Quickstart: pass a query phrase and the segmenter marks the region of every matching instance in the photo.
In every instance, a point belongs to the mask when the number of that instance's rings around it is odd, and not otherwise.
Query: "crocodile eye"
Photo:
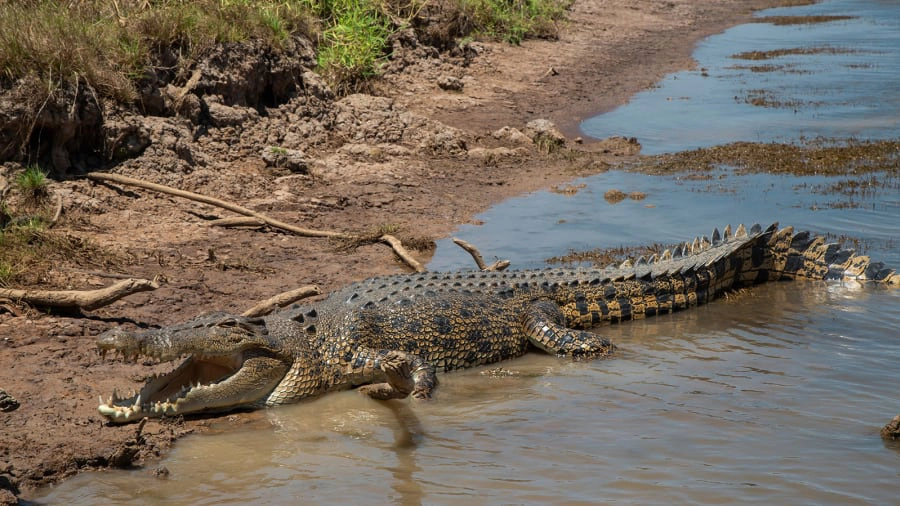
[[[209,326],[212,327],[218,327],[233,328],[241,326],[236,319],[232,318],[225,318],[214,323]]]

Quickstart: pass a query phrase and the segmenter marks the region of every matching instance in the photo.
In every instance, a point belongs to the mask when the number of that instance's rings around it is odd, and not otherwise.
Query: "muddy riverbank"
[[[386,76],[374,86],[374,94],[335,99],[315,75],[305,75],[305,90],[262,115],[257,108],[222,102],[222,94],[192,97],[202,101],[205,123],[199,130],[191,120],[191,101],[182,101],[183,117],[119,115],[106,118],[108,128],[125,136],[116,138],[124,159],[108,170],[222,198],[308,228],[366,233],[388,226],[409,243],[424,244],[417,257],[428,260],[428,241],[442,237],[480,211],[507,197],[551,186],[583,174],[602,171],[638,153],[640,147],[625,139],[577,144],[577,126],[581,119],[616,106],[673,70],[691,67],[692,45],[702,37],[749,18],[752,10],[786,2],[597,0],[575,2],[557,41],[526,41],[520,46],[475,41],[464,51],[442,53],[412,41],[400,46]],[[49,190],[62,198],[65,208],[53,232],[88,242],[111,256],[107,262],[55,258],[34,287],[87,289],[108,285],[122,277],[158,278],[160,289],[133,295],[100,309],[82,313],[49,313],[0,300],[0,387],[19,402],[18,409],[0,413],[0,498],[11,502],[20,493],[70,476],[85,469],[153,464],[181,435],[209,429],[210,420],[150,421],[138,436],[134,426],[109,427],[96,412],[96,400],[126,379],[137,386],[146,373],[145,366],[100,360],[92,344],[95,335],[117,324],[166,325],[212,310],[242,311],[261,299],[296,286],[315,284],[327,291],[372,275],[405,271],[389,249],[375,243],[348,250],[327,240],[298,237],[264,229],[226,229],[207,226],[208,219],[231,216],[220,209],[124,187],[88,182],[77,174],[92,169],[90,157],[58,152],[62,174]],[[567,138],[563,149],[548,150],[525,125],[541,117],[555,122]],[[243,425],[256,415],[240,414],[217,418],[216,426]],[[241,63],[225,60],[223,69],[209,69],[210,74],[241,71]],[[0,173],[7,181],[19,168],[7,163]],[[139,150],[140,156],[127,157],[129,149]]]

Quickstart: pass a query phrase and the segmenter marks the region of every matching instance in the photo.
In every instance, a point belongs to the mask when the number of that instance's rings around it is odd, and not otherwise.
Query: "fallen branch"
[[[308,229],[294,226],[241,206],[215,198],[133,178],[116,174],[98,173],[87,173],[86,178],[98,181],[107,181],[134,186],[188,199],[222,208],[252,218],[253,222],[246,218],[233,218],[222,220],[214,220],[214,225],[223,226],[242,226],[263,224],[303,236],[314,237],[326,237],[351,240],[360,240],[359,236],[345,233]],[[378,240],[391,246],[399,257],[417,272],[424,272],[426,269],[408,253],[399,240],[389,235],[384,235]]]
[[[92,310],[109,304],[121,298],[135,293],[154,290],[160,287],[156,281],[130,278],[104,288],[93,290],[62,290],[58,291],[48,290],[34,290],[0,289],[0,297],[23,302],[37,306],[64,307],[77,307],[88,310]]]
[[[475,246],[461,239],[456,238],[452,238],[452,241],[470,254],[480,270],[485,271],[502,271],[509,267],[510,263],[508,260],[499,260],[490,266],[486,265],[481,254]]]
[[[356,236],[339,232],[325,231],[301,228],[285,223],[244,207],[226,201],[196,193],[178,189],[116,174],[98,173],[87,173],[86,178],[101,181],[109,181],[138,187],[188,199],[226,209],[239,214],[253,217],[273,227],[285,230],[302,236],[319,237],[328,237],[354,239]]]
[[[232,218],[224,218],[212,220],[206,223],[210,226],[233,227],[254,226],[259,227],[267,224],[263,221],[254,217],[234,217]]]
[[[319,294],[321,289],[314,285],[310,285],[279,294],[258,303],[243,313],[242,316],[249,317],[263,316],[271,312],[277,308],[286,306],[295,302],[300,299]]]
[[[402,245],[401,241],[392,235],[386,234],[381,236],[379,240],[391,246],[399,257],[417,272],[426,272],[427,270],[424,266],[410,255]]]

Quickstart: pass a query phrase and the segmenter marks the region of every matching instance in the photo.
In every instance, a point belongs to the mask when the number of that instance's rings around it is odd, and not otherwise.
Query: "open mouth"
[[[239,353],[234,355],[216,356],[190,355],[183,363],[170,373],[155,375],[149,379],[139,392],[132,392],[130,396],[120,397],[116,389],[105,401],[101,396],[99,410],[100,414],[109,418],[113,422],[129,422],[142,417],[155,417],[170,416],[179,414],[196,401],[204,397],[220,383],[239,371],[243,363],[243,354]]]

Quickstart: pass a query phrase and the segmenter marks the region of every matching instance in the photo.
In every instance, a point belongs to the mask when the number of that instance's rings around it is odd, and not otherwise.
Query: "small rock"
[[[881,433],[881,437],[886,440],[896,440],[900,439],[900,415],[897,415],[886,425],[882,428]]]
[[[464,88],[464,83],[458,78],[454,76],[448,75],[444,75],[439,77],[437,83],[440,88],[446,91],[460,91]]]
[[[551,121],[544,119],[538,119],[527,122],[524,132],[542,151],[549,152],[555,151],[564,145],[566,141],[565,137]]]
[[[533,142],[531,138],[515,128],[508,126],[506,126],[491,133],[492,137],[499,140],[505,140],[512,143],[518,144],[529,145]]]
[[[251,108],[245,107],[232,107],[207,99],[207,107],[211,124],[215,127],[219,128],[231,126],[237,126],[242,124],[249,119],[257,119],[259,115],[257,111]]]
[[[291,173],[307,173],[309,164],[307,158],[301,150],[283,148],[275,146],[271,146],[263,149],[261,157],[266,163],[267,167],[278,169],[283,169]]]
[[[611,189],[604,193],[604,198],[607,202],[611,204],[615,204],[625,200],[626,194],[620,190],[616,189]]]

